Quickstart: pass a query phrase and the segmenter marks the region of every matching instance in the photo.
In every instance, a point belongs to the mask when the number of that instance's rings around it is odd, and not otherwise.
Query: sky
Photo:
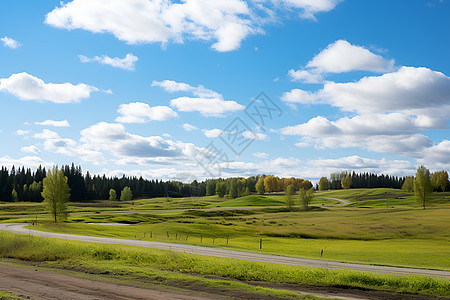
[[[317,181],[320,177],[344,170],[401,176],[414,175],[418,165],[424,165],[432,171],[450,170],[450,17],[450,0],[247,0],[133,0],[11,1],[0,2],[0,165],[30,167],[60,165],[74,163],[90,173],[111,176],[133,175],[153,179],[190,181],[197,179],[271,174],[282,177],[298,177]]]

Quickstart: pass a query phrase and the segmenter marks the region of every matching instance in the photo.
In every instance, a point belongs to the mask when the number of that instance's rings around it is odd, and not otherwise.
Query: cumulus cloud
[[[58,134],[58,133],[55,132],[51,130],[45,129],[42,132],[34,134],[33,137],[37,139],[49,139],[60,138]]]
[[[176,107],[179,111],[188,112],[192,112],[196,111],[200,113],[205,116],[221,116],[226,113],[240,111],[245,109],[244,106],[234,101],[228,101],[218,98],[200,98],[180,97],[175,99],[171,100],[171,106]]]
[[[4,38],[0,38],[1,41],[5,47],[8,47],[12,49],[16,49],[22,46],[22,44],[15,40],[6,36],[2,37]]]
[[[247,130],[242,133],[243,136],[247,139],[259,140],[266,141],[270,140],[270,138],[266,135],[261,133],[257,133],[252,131]]]
[[[387,60],[381,56],[373,53],[367,49],[361,46],[352,45],[347,40],[339,40],[332,44],[331,44],[317,55],[307,64],[307,68],[314,69],[321,73],[343,73],[357,70],[362,71],[368,71],[381,73],[393,71],[394,70],[395,60]]]
[[[423,157],[419,158],[418,161],[421,164],[425,164],[429,167],[434,168],[434,170],[450,169],[450,140],[444,140],[437,144],[432,146],[425,150]]]
[[[415,112],[426,111],[431,108],[442,107],[448,107],[450,96],[450,79],[445,74],[422,67],[418,68],[412,67],[402,67],[398,71],[378,76],[365,77],[356,82],[342,83],[327,82],[317,95],[324,102],[340,108],[346,111],[354,111],[360,113],[373,113],[406,111]]]
[[[294,89],[289,92],[286,92],[282,95],[281,100],[285,102],[291,103],[308,104],[314,104],[318,103],[318,96],[314,93],[307,91],[306,91],[299,89]]]
[[[153,81],[151,86],[156,86],[161,87],[165,90],[171,93],[178,92],[187,92],[191,93],[195,96],[206,98],[222,98],[222,95],[212,90],[206,88],[202,85],[195,87],[190,85],[186,83],[178,82],[170,80],[165,80],[161,81]]]
[[[160,42],[164,44],[170,41],[182,43],[185,38],[215,41],[212,47],[218,51],[229,51],[239,48],[241,41],[253,31],[250,19],[250,11],[245,1],[231,0],[225,2],[217,1],[207,1],[189,0],[179,3],[173,3],[169,1],[131,0],[125,2],[118,0],[101,1],[97,0],[75,0],[58,7],[47,14],[45,22],[52,26],[69,30],[76,29],[82,29],[96,33],[111,33],[117,38],[130,44],[134,44]]]
[[[291,80],[307,83],[322,83],[323,81],[323,77],[321,74],[317,73],[313,73],[312,71],[304,70],[298,70],[296,71],[292,69],[288,71],[288,75],[293,79]]]
[[[314,93],[298,89],[294,89],[282,95],[282,100],[289,103],[314,104],[328,104],[339,108],[344,111],[353,112],[365,115],[369,114],[400,113],[416,117],[415,126],[425,128],[446,128],[450,111],[450,79],[445,74],[422,67],[418,68],[412,67],[402,67],[398,70],[378,76],[365,77],[356,82],[340,83],[326,82],[321,90]]]
[[[328,148],[357,147],[377,152],[392,153],[401,153],[416,156],[423,151],[432,145],[432,141],[427,137],[420,133],[422,129],[417,123],[417,118],[408,115],[397,113],[389,114],[375,114],[342,118],[335,121],[329,121],[327,118],[320,116],[310,119],[307,123],[285,127],[280,130],[281,134],[286,135],[295,135],[305,137],[301,139],[297,146],[301,147],[312,146],[319,148]]]
[[[21,148],[21,151],[25,153],[30,153],[37,154],[41,152],[35,145],[29,145],[31,146],[26,146]]]
[[[99,91],[96,87],[91,86],[81,83],[74,85],[70,83],[64,83],[58,84],[50,83],[46,83],[42,80],[27,73],[24,72],[11,75],[9,78],[0,78],[0,91],[4,91],[14,95],[22,100],[35,100],[48,101],[56,103],[68,103],[79,102],[84,98],[89,98],[92,92]]]
[[[191,158],[201,150],[190,143],[176,142],[157,136],[144,137],[126,132],[125,127],[121,124],[100,122],[81,131],[81,137],[80,141],[85,143],[97,150],[108,151],[120,158],[141,159],[147,163],[151,161],[155,161],[167,163],[180,158],[185,159]]]
[[[79,143],[74,140],[66,138],[61,138],[50,138],[45,140],[44,145],[44,149],[51,152],[62,154],[67,156],[76,157],[81,159],[85,161],[91,162],[95,164],[102,164],[105,160],[103,154],[99,151],[95,150],[91,145],[87,144],[83,144]]]
[[[148,104],[140,102],[133,102],[135,103],[123,104],[119,105],[118,113],[122,115],[116,118],[116,122],[127,123],[144,123],[150,121],[163,121],[178,117],[178,114],[169,107],[165,106],[160,106],[150,107]]]
[[[219,137],[223,135],[224,131],[219,129],[214,129],[208,130],[204,129],[202,131],[206,137],[211,138],[215,138]]]
[[[19,130],[15,131],[15,134],[20,135],[25,135],[30,133],[30,131],[28,130],[17,129]]]
[[[66,120],[59,121],[51,120],[46,120],[42,122],[35,122],[36,125],[48,126],[61,127],[70,127],[70,125],[68,121]]]
[[[327,12],[335,8],[338,3],[343,0],[283,0],[283,2],[290,6],[302,9],[300,16],[306,19],[316,20],[315,14],[323,12]]]
[[[139,0],[129,0],[125,2],[120,0],[74,0],[54,9],[46,15],[45,23],[55,27],[69,30],[81,29],[96,33],[112,33],[116,38],[129,44],[151,43],[159,42],[164,45],[170,42],[182,43],[186,40],[204,40],[212,42],[211,48],[219,52],[230,51],[238,49],[245,38],[252,34],[263,33],[262,26],[267,23],[276,21],[278,13],[293,12],[303,18],[315,20],[315,14],[332,10],[341,0],[292,0],[270,1],[247,1],[239,0],[217,1],[186,0],[181,2],[177,1]]]
[[[265,159],[269,158],[269,154],[262,152],[257,152],[252,154],[254,155],[252,156],[259,158]]]
[[[83,63],[93,62],[97,62],[103,64],[109,65],[113,67],[118,68],[129,71],[134,71],[135,69],[135,65],[139,58],[131,53],[128,53],[124,58],[120,58],[116,57],[112,58],[106,55],[98,56],[91,58],[81,55],[79,55],[80,61]]]
[[[379,73],[391,72],[395,70],[395,60],[388,60],[379,55],[373,53],[369,50],[361,46],[352,45],[347,40],[339,40],[329,45],[306,64],[306,68],[298,70],[289,70],[288,74],[294,81],[298,81],[306,83],[319,83],[323,82],[323,76],[327,73],[342,73],[354,71],[367,71]]]
[[[0,157],[0,165],[4,166],[10,169],[14,166],[23,166],[26,168],[30,168],[35,169],[39,167],[40,166],[48,168],[52,167],[55,164],[52,162],[47,162],[36,156],[26,156],[18,158],[13,158],[7,155],[5,156]]]
[[[184,130],[189,131],[194,131],[199,129],[199,128],[195,126],[188,123],[184,123],[182,127],[183,127]]]

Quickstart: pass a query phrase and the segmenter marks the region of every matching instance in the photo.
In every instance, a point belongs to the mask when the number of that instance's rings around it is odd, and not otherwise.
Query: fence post
[[[260,239],[260,249],[262,249],[262,239]]]

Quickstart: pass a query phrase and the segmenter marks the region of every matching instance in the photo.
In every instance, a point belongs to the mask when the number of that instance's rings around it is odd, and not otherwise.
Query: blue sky
[[[31,166],[76,163],[92,173],[112,175],[141,175],[147,178],[180,179],[257,175],[262,173],[307,178],[315,181],[333,171],[350,170],[398,175],[412,175],[419,164],[434,170],[450,169],[449,117],[450,113],[450,17],[450,2],[443,0],[358,1],[354,0],[233,0],[219,1],[189,0],[183,1],[115,0],[31,1],[1,1],[0,8],[0,164]]]

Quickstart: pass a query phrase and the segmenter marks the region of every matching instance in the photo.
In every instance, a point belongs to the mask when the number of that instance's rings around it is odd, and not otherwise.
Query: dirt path
[[[419,275],[436,276],[450,278],[450,272],[446,271],[393,267],[347,263],[310,259],[272,255],[257,253],[207,247],[173,243],[122,239],[90,236],[74,235],[31,230],[23,227],[29,224],[19,223],[11,224],[0,224],[0,230],[15,233],[54,238],[100,243],[127,245],[152,248],[202,255],[229,258],[251,261],[263,262],[288,265],[292,265],[312,267],[318,267],[330,269],[342,268],[368,272],[383,273],[389,273],[403,275]]]
[[[341,206],[346,205],[351,203],[350,201],[336,198],[330,197],[322,197],[322,198],[331,200],[335,200],[341,203],[337,204],[333,204],[325,205],[323,206]]]
[[[62,274],[58,272],[45,271],[32,268],[7,265],[0,263],[0,290],[5,290],[16,295],[23,297],[30,297],[37,300],[44,299],[81,299],[85,300],[94,299],[174,299],[184,300],[191,299],[199,300],[214,299],[214,295],[203,295],[188,291],[179,291],[150,286],[135,286],[126,284],[103,281],[92,280],[70,275]]]

